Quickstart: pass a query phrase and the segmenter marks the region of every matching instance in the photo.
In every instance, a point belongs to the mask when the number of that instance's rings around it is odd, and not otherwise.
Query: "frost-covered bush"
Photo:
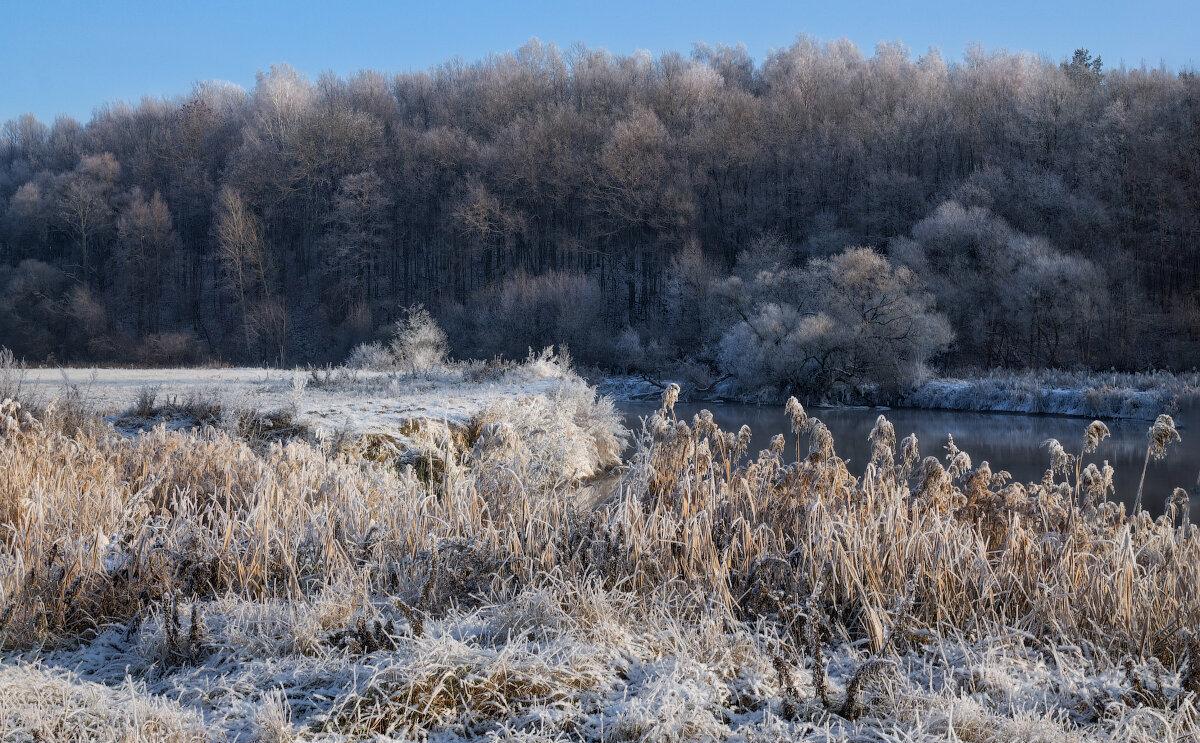
[[[596,390],[576,376],[565,380],[548,394],[502,401],[482,411],[472,423],[482,432],[474,447],[473,458],[494,474],[500,468],[509,473],[519,473],[523,486],[541,493],[571,481],[593,477],[601,471],[619,464],[629,435],[610,398],[596,395]]]
[[[953,337],[945,317],[933,310],[933,300],[913,271],[896,266],[870,248],[852,248],[831,258],[814,260],[802,269],[779,264],[756,265],[753,277],[734,276],[717,287],[741,319],[726,332],[719,343],[719,361],[724,370],[735,377],[747,393],[765,388],[814,393],[858,394],[870,389],[898,390],[910,386],[923,375],[926,361],[946,348]]]
[[[390,339],[387,344],[377,341],[360,344],[353,349],[345,364],[350,369],[385,371],[400,370],[414,374],[427,372],[446,362],[449,350],[447,337],[431,314],[421,304],[404,309],[404,316],[392,325]]]
[[[1101,268],[1086,258],[1060,251],[1044,237],[1022,233],[984,206],[964,206],[956,201],[947,201],[913,227],[911,236],[894,240],[888,249],[892,257],[921,276],[937,300],[938,308],[952,316],[960,354],[988,367],[996,365],[1053,366],[1094,362],[1097,355],[1097,329],[1107,315],[1109,302],[1107,278]]]
[[[395,358],[389,349],[380,342],[374,341],[357,345],[346,360],[345,365],[351,369],[370,370],[384,370],[394,368],[395,364]]]
[[[421,304],[406,308],[404,316],[394,324],[390,347],[392,353],[400,367],[415,373],[423,373],[440,364],[446,360],[449,350],[448,342],[445,334],[432,316]]]

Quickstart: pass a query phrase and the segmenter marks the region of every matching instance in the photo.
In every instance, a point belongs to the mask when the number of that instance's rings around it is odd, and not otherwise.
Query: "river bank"
[[[867,389],[848,401],[865,405],[905,408],[1057,415],[1106,419],[1152,420],[1161,413],[1173,414],[1183,408],[1200,401],[1200,372],[1174,373],[1163,371],[1137,373],[1113,372],[1080,372],[1056,370],[1026,371],[997,370],[976,376],[933,378],[904,393],[889,396]],[[740,390],[732,380],[726,380],[703,389],[680,381],[683,401],[782,405],[790,395],[784,390],[762,390],[751,392]],[[648,400],[658,397],[667,383],[679,380],[619,374],[599,381],[598,390],[618,400]],[[817,397],[807,400],[805,404],[845,407],[846,398]]]

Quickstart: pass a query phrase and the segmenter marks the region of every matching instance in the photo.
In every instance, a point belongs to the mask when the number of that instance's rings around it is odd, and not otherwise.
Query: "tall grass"
[[[0,637],[10,656],[75,653],[118,636],[152,644],[154,673],[226,660],[250,611],[260,637],[239,663],[282,657],[321,658],[331,678],[321,700],[273,698],[255,729],[353,735],[500,734],[536,728],[547,736],[612,737],[582,720],[608,720],[627,739],[722,737],[735,724],[788,737],[799,723],[860,726],[852,719],[889,717],[933,737],[953,717],[1013,732],[1031,709],[1054,738],[1080,731],[1152,739],[1195,734],[1196,659],[1188,654],[1200,614],[1200,530],[1177,517],[1187,501],[1157,519],[1110,502],[1111,468],[1083,460],[1100,431],[1089,427],[1075,447],[1051,446],[1044,480],[1020,485],[951,445],[945,456],[920,458],[916,439],[902,440],[882,416],[872,434],[873,458],[861,474],[849,471],[825,425],[789,401],[794,441],[778,437],[761,453],[746,452],[750,432],[723,432],[708,414],[679,421],[670,396],[638,433],[613,497],[585,500],[586,461],[615,462],[621,443],[611,410],[578,392],[492,408],[464,432],[430,439],[442,455],[437,474],[363,444],[281,441],[255,446],[220,430],[173,432],[160,427],[130,440],[102,426],[77,426],[5,401],[0,412]],[[1061,698],[1081,708],[1064,711],[997,702],[984,676],[954,682],[985,690],[971,696],[918,681],[942,662],[946,673],[999,673],[1030,653],[1056,658],[1062,673],[1116,674]],[[587,432],[596,449],[586,460],[562,442],[581,440],[562,421]],[[981,643],[995,644],[999,667],[976,658]],[[643,695],[618,705],[616,688]],[[791,444],[803,455],[792,465],[782,455]],[[370,662],[370,678],[344,675]],[[1139,708],[1155,709],[1153,725],[1137,716]],[[667,729],[658,715],[682,715]]]

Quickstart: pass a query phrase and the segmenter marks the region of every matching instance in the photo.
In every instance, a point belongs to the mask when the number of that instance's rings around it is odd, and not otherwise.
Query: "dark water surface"
[[[1007,469],[1018,482],[1039,482],[1050,463],[1049,452],[1042,442],[1056,437],[1070,454],[1078,454],[1089,419],[1063,416],[906,409],[809,408],[806,412],[821,419],[833,434],[837,454],[847,461],[852,474],[861,474],[871,455],[867,437],[880,413],[894,425],[898,441],[912,432],[918,437],[921,456],[944,457],[948,433],[960,450],[967,452],[975,466],[986,460],[994,472]],[[1194,496],[1198,495],[1197,480],[1200,470],[1200,408],[1194,407],[1179,412],[1175,418],[1183,442],[1170,445],[1165,460],[1150,461],[1142,503],[1155,515],[1162,513],[1166,500],[1175,487],[1182,487]],[[1106,459],[1114,468],[1115,497],[1132,507],[1145,458],[1150,420],[1104,420],[1112,435],[1083,460],[1101,466]],[[716,423],[723,429],[735,431],[747,424],[754,433],[750,449],[751,457],[768,446],[771,437],[782,432],[788,440],[785,455],[794,462],[797,444],[782,406],[758,406],[728,403],[677,403],[676,416],[690,424],[692,416],[704,408],[712,411]],[[639,417],[651,415],[659,406],[658,402],[630,401],[617,404],[626,417],[627,427],[640,429]],[[1191,498],[1192,514],[1200,516],[1200,497]],[[807,454],[807,439],[801,450]]]

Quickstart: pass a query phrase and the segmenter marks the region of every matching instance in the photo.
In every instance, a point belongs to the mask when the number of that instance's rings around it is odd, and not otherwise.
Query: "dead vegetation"
[[[346,740],[397,737],[662,740],[874,735],[928,739],[993,730],[977,739],[1185,739],[1198,733],[1195,626],[1200,622],[1200,530],[1186,521],[1186,492],[1158,518],[1114,502],[1108,465],[1083,461],[1106,431],[1094,423],[1075,446],[1049,442],[1047,474],[1040,483],[1018,484],[949,443],[943,457],[920,457],[918,441],[903,439],[882,416],[871,436],[873,458],[860,475],[849,472],[825,426],[793,400],[787,406],[801,460],[784,462],[785,438],[749,457],[747,432],[724,432],[708,414],[679,421],[668,388],[661,411],[646,421],[614,497],[580,507],[580,453],[563,441],[591,437],[598,461],[620,452],[604,410],[561,396],[493,408],[463,432],[407,431],[445,452],[436,478],[388,454],[383,439],[355,447],[320,439],[256,442],[213,428],[173,432],[161,424],[133,439],[47,406],[33,413],[11,400],[0,411],[0,639],[6,651],[0,685],[34,672],[21,663],[57,663],[85,669],[83,680],[52,674],[37,683],[72,685],[67,697],[147,683],[110,712],[113,726],[162,694],[180,719],[202,709],[215,730]],[[5,730],[30,738],[47,704],[6,700]],[[1152,456],[1179,434],[1161,418],[1149,436]],[[252,719],[237,710],[252,703],[266,711]],[[49,727],[41,739],[73,740]]]

